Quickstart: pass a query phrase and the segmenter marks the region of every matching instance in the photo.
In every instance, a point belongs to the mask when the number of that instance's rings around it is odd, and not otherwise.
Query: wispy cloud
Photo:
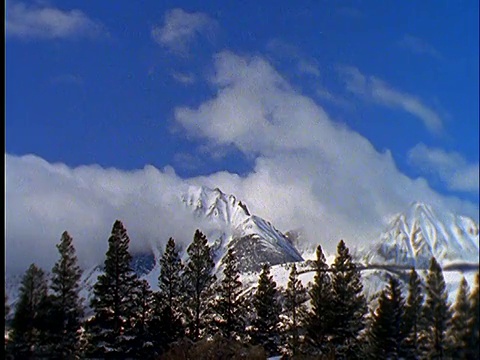
[[[194,83],[195,83],[196,79],[194,75],[189,73],[185,73],[176,72],[172,73],[172,75],[173,79],[185,85],[190,85]]]
[[[474,193],[479,194],[479,163],[470,163],[465,160],[460,153],[452,152],[448,152],[441,149],[428,147],[422,143],[417,145],[409,151],[408,158],[411,164],[420,168],[423,172],[435,175],[446,184],[449,189],[454,190]]]
[[[102,34],[105,30],[104,26],[100,23],[90,18],[80,10],[62,10],[57,8],[38,5],[27,5],[21,2],[9,1],[6,7],[6,32],[7,36],[25,39],[62,39],[84,37],[94,37]]]
[[[319,78],[321,74],[319,67],[318,61],[311,57],[304,54],[297,46],[280,39],[276,38],[271,40],[267,43],[267,51],[276,57],[281,59],[285,59],[292,60],[296,63],[296,69],[298,73],[314,77],[315,78]]]
[[[432,57],[436,59],[442,59],[441,53],[426,41],[420,38],[410,35],[406,34],[398,43],[399,46],[412,52],[421,55],[427,55]]]
[[[305,74],[310,75],[314,77],[320,77],[320,72],[318,64],[314,61],[310,61],[303,59],[302,59],[298,62],[297,67],[299,71],[299,72]]]
[[[180,8],[176,8],[166,12],[162,26],[154,26],[151,30],[151,35],[154,41],[176,54],[186,56],[190,45],[194,39],[200,35],[211,37],[215,30],[216,26],[216,22],[206,14],[199,12],[189,13]]]
[[[442,132],[443,128],[442,118],[438,113],[426,105],[419,99],[415,96],[395,89],[377,77],[364,75],[356,67],[342,66],[337,68],[345,83],[346,89],[352,93],[363,98],[391,108],[398,108],[404,110],[423,122],[426,128],[431,132],[438,135]]]

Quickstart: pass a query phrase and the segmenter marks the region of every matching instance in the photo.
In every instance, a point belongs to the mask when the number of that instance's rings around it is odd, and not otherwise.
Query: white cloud
[[[258,57],[240,57],[224,51],[215,58],[216,73],[211,82],[218,87],[217,96],[195,108],[177,108],[175,114],[177,120],[190,135],[205,139],[217,145],[233,145],[247,155],[257,157],[255,170],[244,179],[225,173],[214,175],[202,180],[234,192],[246,200],[253,210],[268,218],[284,230],[294,227],[303,226],[309,229],[308,235],[313,241],[334,242],[343,237],[354,243],[371,240],[383,226],[383,216],[404,210],[413,201],[421,201],[447,207],[478,217],[478,206],[451,198],[446,198],[432,191],[423,179],[413,180],[398,172],[390,153],[378,153],[368,141],[360,135],[331,121],[328,115],[310,99],[298,93],[264,60]]]
[[[255,167],[245,177],[225,171],[186,180],[179,178],[170,167],[160,171],[150,166],[138,171],[129,172],[92,166],[72,168],[59,164],[50,164],[35,156],[6,156],[6,229],[7,269],[24,269],[32,260],[48,268],[56,258],[55,246],[64,230],[71,232],[83,263],[92,264],[103,259],[112,224],[117,217],[125,223],[134,247],[142,247],[149,241],[164,243],[170,235],[185,244],[190,242],[196,226],[176,204],[175,197],[186,189],[187,184],[202,184],[234,194],[248,205],[251,212],[268,220],[282,231],[303,228],[307,238],[313,244],[321,243],[329,252],[334,252],[338,241],[343,238],[349,246],[366,244],[375,239],[384,226],[387,216],[404,210],[413,201],[422,201],[458,212],[478,219],[478,205],[434,192],[423,179],[413,180],[398,171],[389,152],[380,153],[361,135],[331,121],[328,115],[311,99],[295,91],[270,64],[260,57],[242,57],[225,52],[215,56],[215,74],[211,80],[217,91],[215,97],[195,108],[178,107],[175,112],[176,119],[188,135],[197,136],[214,149],[236,147],[246,155],[255,159]]]
[[[428,147],[423,144],[419,144],[411,149],[408,156],[411,163],[427,173],[435,174],[452,190],[470,192],[479,194],[479,164],[468,163],[459,153],[453,152],[447,152],[441,149]]]
[[[80,37],[89,37],[96,36],[103,32],[103,25],[98,22],[91,19],[80,10],[62,10],[57,8],[37,5],[27,5],[21,2],[12,1],[7,3],[6,10],[6,34],[10,36],[27,39],[29,38],[48,39],[62,39]]]
[[[160,171],[151,166],[135,171],[123,171],[115,169],[105,169],[95,165],[70,168],[63,164],[51,164],[38,157],[31,155],[21,157],[6,155],[6,265],[8,272],[23,271],[32,261],[49,270],[58,256],[55,246],[59,241],[62,231],[67,230],[72,235],[82,266],[86,267],[103,262],[112,226],[116,219],[123,221],[131,238],[131,251],[144,249],[151,244],[164,244],[171,235],[181,244],[186,245],[191,242],[195,230],[199,223],[194,223],[176,198],[186,190],[188,183],[178,178],[172,168],[166,168]]]
[[[187,55],[189,46],[196,36],[202,35],[211,36],[217,23],[207,15],[199,12],[190,13],[178,8],[166,11],[163,26],[154,26],[151,31],[151,35],[155,42],[165,47],[169,50],[180,55]]]
[[[431,132],[437,134],[441,133],[443,126],[441,116],[426,105],[419,99],[413,95],[396,90],[383,81],[373,76],[365,76],[356,67],[340,67],[339,72],[343,77],[347,90],[359,96],[391,108],[399,108],[409,113],[422,121],[426,128]]]
[[[428,55],[436,59],[442,59],[442,56],[438,50],[431,45],[425,41],[417,37],[406,34],[398,43],[398,45],[403,48],[407,49],[414,53],[422,55]]]

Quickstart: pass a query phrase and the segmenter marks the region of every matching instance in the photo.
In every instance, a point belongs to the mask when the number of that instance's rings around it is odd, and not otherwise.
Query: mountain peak
[[[460,216],[444,210],[442,211],[428,204],[414,201],[404,213],[397,214],[393,218],[375,246],[365,256],[365,260],[370,263],[392,263],[411,266],[426,267],[433,255],[442,265],[453,262],[478,262],[479,241],[478,232],[478,224],[472,219],[464,216]]]
[[[181,194],[181,200],[197,219],[208,228],[202,229],[210,240],[218,258],[222,258],[228,247],[234,247],[237,252],[237,256],[241,257],[243,270],[247,271],[259,268],[265,261],[272,265],[284,262],[301,261],[302,257],[286,236],[279,231],[269,222],[257,216],[251,214],[244,202],[238,200],[233,194],[227,195],[218,188],[213,189],[203,186],[190,186],[185,194]]]

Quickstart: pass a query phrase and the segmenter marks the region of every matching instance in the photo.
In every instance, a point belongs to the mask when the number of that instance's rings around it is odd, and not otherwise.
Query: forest
[[[57,245],[59,256],[49,275],[33,263],[23,275],[18,300],[13,310],[8,308],[7,293],[5,297],[5,351],[8,359],[265,359],[276,355],[286,359],[479,359],[479,274],[471,290],[463,277],[454,303],[450,305],[442,269],[435,258],[431,259],[425,282],[414,268],[405,273],[408,280],[405,286],[394,276],[389,276],[386,287],[372,300],[367,300],[363,293],[361,272],[344,241],[339,241],[334,262],[328,266],[321,245],[316,248],[316,260],[311,263],[316,276],[306,287],[300,281],[296,263],[287,264],[290,270],[289,280],[285,290],[275,284],[268,264],[263,264],[256,288],[250,289],[243,287],[235,253],[231,248],[224,257],[219,272],[215,273],[214,255],[204,234],[197,229],[187,250],[187,261],[182,261],[179,249],[173,238],[169,238],[159,262],[158,292],[154,290],[132,270],[127,230],[121,221],[116,220],[110,235],[102,273],[95,283],[89,305],[91,316],[86,316],[86,300],[80,297],[82,271],[78,263],[73,239],[66,230]]]

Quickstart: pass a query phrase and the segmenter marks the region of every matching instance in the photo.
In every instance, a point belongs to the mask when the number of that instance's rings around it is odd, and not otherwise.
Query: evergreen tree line
[[[212,251],[204,234],[197,229],[187,251],[187,260],[183,263],[174,239],[170,238],[160,259],[159,291],[152,291],[145,280],[140,280],[132,269],[128,235],[123,223],[117,220],[113,226],[104,263],[104,272],[97,278],[90,303],[93,315],[85,318],[84,299],[79,295],[81,272],[71,236],[65,231],[57,247],[60,255],[48,280],[44,271],[32,263],[22,279],[19,299],[9,328],[5,348],[8,357],[18,359],[46,358],[53,359],[96,358],[107,359],[173,359],[179,351],[185,351],[185,339],[194,344],[220,338],[231,342],[222,346],[260,346],[267,356],[283,354],[288,358],[309,359],[479,359],[479,278],[477,272],[475,288],[470,292],[466,280],[462,279],[455,304],[450,305],[442,270],[436,260],[432,258],[425,285],[414,269],[410,272],[408,286],[404,291],[396,278],[390,277],[388,283],[368,308],[363,292],[361,274],[343,240],[338,243],[336,257],[331,267],[327,263],[321,247],[317,247],[313,281],[304,288],[295,264],[291,264],[289,279],[286,289],[279,288],[273,279],[268,264],[263,265],[256,287],[249,291],[242,286],[235,253],[230,248],[223,260],[220,280],[216,278]],[[219,358],[202,350],[204,358]],[[5,296],[5,314],[10,311]]]

